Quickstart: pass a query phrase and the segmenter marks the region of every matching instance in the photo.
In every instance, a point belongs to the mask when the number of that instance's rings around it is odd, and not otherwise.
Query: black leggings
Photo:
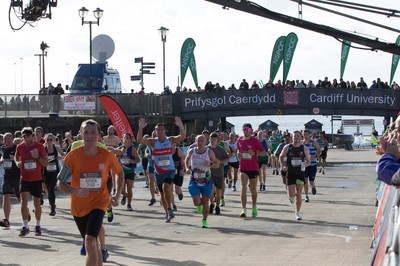
[[[102,224],[105,213],[103,210],[97,209],[95,209],[85,216],[79,217],[74,216],[74,219],[80,233],[83,239],[85,239],[85,236],[88,235],[97,238],[99,234]]]
[[[46,172],[45,175],[45,182],[48,192],[48,196],[50,206],[55,204],[55,189],[57,182],[57,172]]]

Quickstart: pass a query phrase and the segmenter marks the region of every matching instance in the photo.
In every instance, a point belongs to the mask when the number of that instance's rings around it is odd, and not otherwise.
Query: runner
[[[188,174],[191,174],[191,176],[188,188],[190,194],[191,194],[194,206],[197,206],[197,212],[202,213],[203,217],[202,222],[202,228],[208,228],[207,218],[209,213],[208,205],[209,203],[209,199],[212,193],[213,187],[213,181],[211,177],[210,166],[212,164],[219,164],[219,161],[215,157],[214,152],[205,146],[206,142],[206,137],[203,135],[198,135],[195,139],[196,145],[188,151],[188,153],[185,159],[185,165]]]
[[[4,169],[4,177],[2,187],[3,201],[3,205],[4,219],[0,221],[0,227],[10,227],[11,198],[11,194],[15,194],[17,199],[19,203],[21,203],[20,192],[20,172],[19,168],[15,165],[14,158],[15,154],[17,145],[13,143],[14,138],[12,133],[6,132],[3,137],[5,143],[1,148],[2,154],[0,159],[0,163]]]
[[[222,206],[222,200],[224,184],[224,163],[228,162],[229,156],[224,147],[224,148],[220,146],[220,135],[216,132],[212,132],[210,135],[210,143],[208,146],[209,149],[214,152],[215,157],[219,162],[219,164],[211,163],[211,175],[214,186],[213,187],[213,192],[210,197],[210,202],[209,213],[212,214],[215,206],[215,212],[216,216],[220,214],[220,205]],[[214,195],[215,197],[215,205],[214,204]]]
[[[271,167],[273,170],[273,174],[279,175],[279,169],[278,171],[279,165],[279,158],[276,158],[274,154],[275,151],[278,146],[281,142],[281,140],[277,134],[277,132],[278,131],[274,130],[268,140],[270,144],[271,148]]]
[[[152,206],[156,203],[155,194],[158,194],[158,187],[156,183],[154,172],[155,171],[154,166],[154,162],[152,154],[152,147],[148,146],[146,146],[146,151],[145,149],[146,156],[148,159],[148,167],[149,183],[149,187],[151,198],[150,202],[149,202],[148,206]],[[156,131],[152,131],[152,137],[156,139]],[[150,137],[146,134],[146,135],[142,138],[147,139]]]
[[[142,137],[143,133],[143,129],[147,124],[144,118],[139,119],[139,128],[137,137],[137,141],[141,144],[153,147],[153,155],[156,179],[159,190],[160,190],[162,203],[165,211],[165,222],[170,222],[175,216],[172,210],[172,193],[171,186],[175,173],[175,166],[172,158],[173,150],[173,145],[182,141],[186,138],[186,134],[184,126],[181,119],[179,117],[175,117],[175,125],[180,128],[180,135],[167,137],[165,133],[166,129],[164,124],[158,123],[155,128],[158,137],[145,139]]]
[[[258,163],[257,156],[266,154],[263,147],[257,138],[252,137],[252,125],[246,122],[243,126],[243,130],[244,136],[240,137],[238,140],[239,161],[241,174],[240,173],[242,187],[241,194],[242,211],[239,217],[246,217],[247,213],[246,209],[247,201],[247,188],[250,184],[250,189],[252,201],[252,217],[254,218],[258,216],[257,203],[257,185],[258,167]]]
[[[178,195],[178,199],[181,201],[183,199],[183,195],[182,190],[181,188],[183,184],[184,174],[185,173],[184,166],[184,162],[185,156],[181,148],[177,145],[175,145],[173,156],[173,159],[175,167],[175,174],[174,176],[173,185],[171,185],[171,189],[172,191],[174,186],[175,190],[176,195]],[[172,196],[171,200],[172,200],[173,211],[177,211],[177,207],[175,203],[175,198],[176,197]],[[173,190],[172,192],[171,190],[171,195],[173,195]]]
[[[57,176],[60,170],[58,160],[61,160],[63,158],[64,154],[60,147],[55,144],[55,136],[50,133],[45,136],[46,143],[45,144],[45,148],[48,158],[49,163],[47,167],[45,167],[44,172],[44,180],[47,190],[49,203],[50,207],[50,211],[49,216],[56,216],[56,210],[55,199],[56,201],[55,189],[57,182]]]
[[[97,122],[93,120],[87,120],[82,122],[80,131],[83,137],[84,142],[83,146],[77,148],[68,153],[64,160],[64,164],[58,176],[58,189],[63,192],[71,195],[71,213],[84,240],[86,251],[86,265],[102,265],[102,252],[98,240],[102,225],[104,215],[110,202],[114,206],[118,206],[124,178],[124,174],[121,166],[113,153],[97,146],[97,142],[100,132],[100,128]],[[116,193],[110,197],[107,187],[107,182],[110,169],[116,176]],[[71,176],[71,184],[66,183]]]
[[[132,189],[135,177],[135,172],[136,164],[140,162],[140,159],[132,139],[132,135],[129,133],[124,133],[123,138],[122,147],[114,151],[115,155],[119,155],[119,159],[122,166],[125,177],[125,180],[123,185],[122,194],[121,205],[125,205],[127,202],[127,211],[133,211],[132,204],[131,206],[133,195]]]
[[[228,163],[229,168],[228,171],[228,180],[229,178],[228,189],[231,185],[233,191],[236,191],[236,185],[238,178],[239,161],[237,153],[237,137],[235,133],[231,132],[229,135],[229,140],[225,142],[229,145],[231,151],[230,156]],[[233,181],[233,186],[232,184]]]
[[[22,130],[22,134],[24,141],[17,146],[14,159],[16,164],[20,169],[20,177],[21,207],[21,211],[23,223],[23,227],[18,235],[22,237],[26,235],[30,232],[28,222],[30,216],[28,206],[29,194],[33,196],[34,207],[36,222],[35,231],[35,235],[39,236],[42,234],[40,221],[42,210],[41,206],[42,184],[42,168],[48,166],[48,161],[47,154],[44,147],[41,143],[34,141],[33,132],[31,127],[24,127]]]
[[[261,143],[263,147],[266,154],[265,156],[261,156],[261,155],[258,156],[259,174],[260,187],[260,191],[265,191],[266,189],[266,185],[265,187],[266,182],[267,172],[267,167],[270,160],[268,154],[269,156],[269,151],[273,150],[272,149],[270,143],[267,141],[265,132],[261,131],[260,130],[257,134],[258,139]]]
[[[309,186],[308,183],[310,183],[313,196],[314,195],[315,195],[317,191],[316,190],[315,181],[317,170],[317,158],[320,154],[321,153],[320,148],[318,144],[318,142],[313,139],[311,139],[311,134],[310,130],[306,129],[303,132],[303,136],[304,138],[302,144],[306,146],[308,148],[310,156],[310,165],[306,167],[305,172],[305,178],[304,191],[306,196],[305,201],[305,202],[309,202],[308,190]]]
[[[322,132],[319,132],[318,144],[319,144],[321,151],[321,152],[318,158],[319,163],[321,167],[319,171],[319,173],[325,174],[325,168],[326,164],[327,154],[329,143],[325,135],[325,131],[320,131]]]
[[[309,153],[308,148],[303,145],[301,141],[302,140],[302,136],[300,131],[294,131],[293,136],[293,143],[285,145],[279,157],[283,172],[287,172],[287,191],[289,199],[292,204],[295,202],[295,196],[296,198],[296,202],[295,217],[297,221],[303,219],[300,212],[302,203],[302,194],[303,188],[305,181],[304,173],[305,169],[310,163],[310,157]],[[285,163],[285,157],[287,157],[286,164]]]
[[[281,143],[277,148],[274,154],[276,158],[280,158],[280,155],[285,145],[290,144],[292,139],[290,135],[290,133],[285,133],[283,137],[284,142]],[[287,189],[287,172],[285,172],[281,170],[282,183],[284,184]],[[284,165],[286,165],[286,161],[287,157],[284,157]]]

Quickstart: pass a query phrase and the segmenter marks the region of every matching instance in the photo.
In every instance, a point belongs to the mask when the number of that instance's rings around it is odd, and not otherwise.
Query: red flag
[[[119,138],[122,139],[124,133],[129,133],[132,135],[132,139],[135,140],[135,136],[128,120],[125,114],[122,109],[116,101],[112,98],[106,95],[103,95],[99,96],[100,101],[111,120],[113,125],[115,128]]]

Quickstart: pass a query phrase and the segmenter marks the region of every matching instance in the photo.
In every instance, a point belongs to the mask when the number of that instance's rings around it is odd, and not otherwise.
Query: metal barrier
[[[39,117],[48,116],[53,114],[57,114],[61,116],[82,115],[100,115],[105,113],[100,103],[97,95],[71,95],[67,94],[59,95],[40,95],[24,94],[22,95],[0,95],[0,117]],[[172,103],[167,103],[172,99],[167,99],[160,95],[150,94],[143,95],[139,94],[107,94],[116,100],[127,115],[148,114],[157,115],[168,114],[172,113]]]

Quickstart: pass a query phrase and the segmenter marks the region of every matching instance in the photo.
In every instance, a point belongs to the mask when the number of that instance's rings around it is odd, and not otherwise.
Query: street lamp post
[[[42,94],[44,94],[46,93],[45,76],[45,64],[44,57],[47,56],[47,52],[49,47],[47,44],[42,41],[41,45],[40,43],[40,48],[42,52],[41,56],[42,62],[42,77],[43,75],[42,82]]]
[[[165,87],[165,47],[166,37],[168,33],[169,29],[166,28],[162,26],[160,29],[158,29],[161,35],[161,40],[163,44],[163,90]]]
[[[101,17],[102,17],[104,11],[102,9],[98,8],[97,9],[93,11],[94,16],[96,19],[96,21],[86,21],[84,20],[88,13],[88,9],[85,8],[85,7],[81,7],[83,8],[79,9],[79,15],[82,20],[82,25],[87,24],[89,24],[90,32],[89,30],[89,35],[90,41],[89,39],[90,46],[89,44],[90,54],[90,62],[89,60],[90,68],[90,90],[92,91],[93,86],[92,65],[92,24],[94,23],[99,26],[99,22]]]

